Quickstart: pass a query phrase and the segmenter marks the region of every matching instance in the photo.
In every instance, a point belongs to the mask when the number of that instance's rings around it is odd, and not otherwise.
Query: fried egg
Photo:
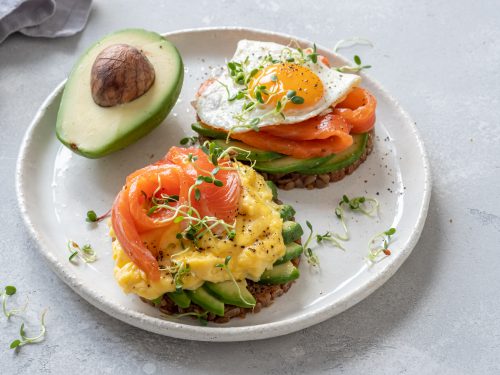
[[[261,127],[272,125],[299,123],[322,113],[342,100],[362,80],[358,75],[342,73],[326,65],[319,59],[310,58],[310,53],[294,48],[271,42],[240,40],[234,55],[221,74],[201,87],[194,104],[198,115],[202,122],[212,127],[233,132],[242,132]]]

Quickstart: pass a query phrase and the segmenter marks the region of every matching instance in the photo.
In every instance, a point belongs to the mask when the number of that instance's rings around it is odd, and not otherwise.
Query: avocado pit
[[[138,98],[147,92],[152,85],[155,79],[155,74],[154,67],[145,55],[135,47],[125,44],[113,44],[102,51],[98,54],[91,70],[91,91],[94,102],[102,107],[111,107],[130,102]]]

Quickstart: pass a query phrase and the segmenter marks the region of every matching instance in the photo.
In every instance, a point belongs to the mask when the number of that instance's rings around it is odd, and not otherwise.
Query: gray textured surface
[[[177,1],[162,2],[143,1],[141,6],[115,1],[96,1],[86,30],[78,36],[55,40],[33,39],[15,35],[0,46],[0,173],[3,200],[0,206],[0,284],[15,283],[21,294],[29,294],[33,311],[49,306],[47,339],[43,344],[25,347],[18,355],[8,349],[8,344],[17,334],[17,325],[0,320],[0,365],[2,374],[75,373],[84,369],[87,374],[115,373],[128,374],[236,373],[275,374],[328,373],[491,374],[500,372],[500,271],[500,193],[500,124],[500,70],[500,29],[497,16],[500,12],[500,3],[493,1],[469,2],[424,1],[404,5],[399,1],[315,1],[305,9],[305,2],[283,1]],[[370,73],[397,97],[417,122],[429,153],[434,180],[429,216],[420,241],[411,256],[392,279],[366,300],[340,315],[314,327],[280,338],[249,343],[215,344],[181,341],[155,335],[127,326],[87,304],[60,281],[43,262],[23,225],[15,199],[14,175],[16,158],[23,134],[41,102],[67,74],[75,59],[89,44],[106,33],[121,28],[135,26],[161,31],[202,26],[250,26],[292,33],[332,46],[338,39],[356,35],[369,37],[377,46],[373,49],[362,47],[356,49],[373,68]]]

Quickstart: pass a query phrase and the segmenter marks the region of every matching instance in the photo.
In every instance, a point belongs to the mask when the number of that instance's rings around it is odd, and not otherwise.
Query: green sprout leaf
[[[14,349],[19,347],[21,343],[22,342],[18,339],[17,339],[13,341],[12,341],[10,345],[10,349]]]
[[[384,232],[384,234],[388,235],[386,236],[391,236],[395,234],[396,233],[396,229],[394,228],[390,228],[390,229]]]
[[[89,222],[96,222],[98,219],[97,215],[94,210],[89,210],[87,213],[86,221]]]
[[[12,286],[11,287],[10,285],[5,287],[5,291],[6,295],[11,296],[15,294],[17,290],[16,287]]]
[[[97,261],[97,256],[94,250],[90,244],[85,244],[81,248],[79,244],[73,241],[69,240],[67,244],[67,248],[70,253],[68,260],[74,264],[77,264],[75,257],[78,257],[86,263],[91,263]]]
[[[297,104],[303,104],[304,102],[304,98],[300,96],[293,96],[291,99],[292,103]]]

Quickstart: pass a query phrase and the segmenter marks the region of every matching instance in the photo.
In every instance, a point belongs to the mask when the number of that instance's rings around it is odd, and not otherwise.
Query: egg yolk
[[[261,97],[265,106],[272,108],[276,106],[277,102],[290,92],[295,90],[295,95],[300,99],[291,100],[287,103],[283,112],[294,110],[305,110],[313,107],[319,102],[323,95],[324,89],[323,84],[319,77],[308,68],[301,65],[290,63],[281,63],[268,66],[258,72],[250,81],[248,87],[250,95],[257,100]],[[263,92],[263,85],[267,93]]]

